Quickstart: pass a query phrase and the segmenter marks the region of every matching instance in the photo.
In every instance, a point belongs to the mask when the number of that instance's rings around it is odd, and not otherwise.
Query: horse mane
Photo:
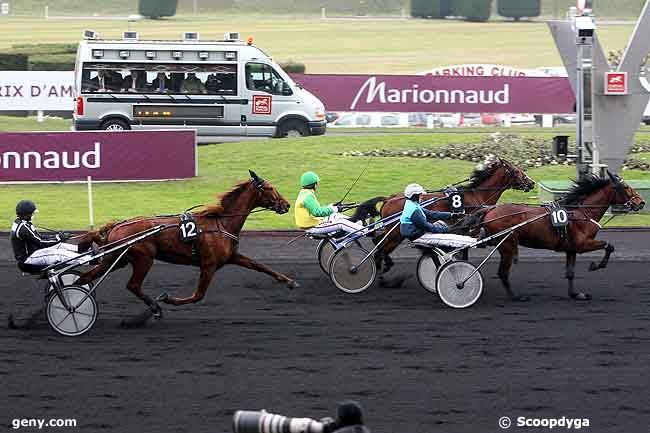
[[[224,214],[225,208],[229,208],[232,204],[245,190],[251,183],[251,180],[246,180],[237,184],[229,191],[222,193],[217,196],[219,203],[215,205],[208,205],[202,210],[196,213],[197,216],[210,217],[220,216]]]
[[[572,187],[564,198],[560,200],[560,203],[569,205],[573,205],[577,204],[586,197],[603,188],[611,183],[611,180],[607,178],[603,178],[593,174],[591,174],[583,178],[575,181],[574,181]]]
[[[470,176],[470,180],[468,184],[460,186],[459,189],[465,190],[478,188],[481,184],[492,176],[496,170],[502,166],[503,162],[499,159],[498,159],[484,166],[480,166],[476,167]]]

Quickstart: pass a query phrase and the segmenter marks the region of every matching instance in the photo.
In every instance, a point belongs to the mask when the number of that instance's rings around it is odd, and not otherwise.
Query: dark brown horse
[[[194,242],[189,243],[181,241],[179,225],[180,216],[144,217],[110,224],[99,230],[96,239],[100,244],[111,243],[159,225],[167,226],[168,228],[133,245],[127,253],[121,266],[131,263],[133,270],[127,286],[130,291],[146,303],[155,315],[162,313],[157,301],[175,305],[180,305],[198,302],[203,298],[215,272],[226,264],[232,264],[268,274],[280,282],[286,283],[290,288],[297,287],[297,283],[288,277],[239,253],[238,248],[238,238],[245,221],[252,210],[259,207],[272,210],[279,214],[285,214],[290,206],[272,184],[262,179],[251,171],[251,178],[238,184],[230,191],[220,196],[220,205],[207,206],[204,210],[191,214],[201,232]],[[155,259],[176,264],[200,266],[200,275],[198,287],[191,296],[181,298],[170,296],[164,293],[155,300],[143,293],[142,284]],[[103,258],[100,264],[83,275],[76,283],[81,285],[94,280],[105,273],[118,256],[110,255]]]
[[[535,186],[535,182],[526,175],[524,171],[505,160],[498,158],[485,167],[475,170],[470,177],[468,185],[458,186],[458,190],[463,192],[466,212],[470,214],[485,206],[495,205],[505,190],[512,188],[518,190],[529,191]],[[382,257],[384,261],[383,273],[388,272],[393,265],[390,255],[399,245],[404,240],[399,231],[394,229],[376,255],[377,264],[380,265]],[[405,199],[402,193],[392,196],[385,200],[381,208],[381,217],[386,218],[402,211]],[[449,204],[447,200],[440,200],[426,207],[428,209],[438,211],[449,211]],[[428,200],[435,197],[445,197],[443,192],[424,194],[422,200]],[[375,242],[382,238],[385,232],[376,234]],[[386,226],[386,230],[391,230],[392,226]]]
[[[646,204],[639,194],[618,177],[610,174],[608,178],[601,178],[593,175],[577,182],[565,198],[557,204],[566,209],[569,218],[565,231],[554,228],[551,222],[549,207],[543,206],[532,206],[516,204],[503,204],[477,213],[476,217],[481,221],[480,226],[485,227],[488,234],[493,234],[540,215],[549,214],[548,218],[541,218],[518,229],[498,248],[501,258],[498,274],[509,296],[514,300],[525,300],[529,298],[514,295],[509,280],[509,273],[514,259],[518,253],[518,245],[539,249],[546,249],[566,253],[566,277],[568,281],[568,294],[573,300],[591,300],[590,294],[575,291],[573,284],[576,255],[603,249],[606,253],[600,263],[591,263],[590,270],[595,271],[606,267],[614,246],[606,242],[594,239],[600,228],[599,222],[610,205],[624,205],[635,211],[640,210]]]

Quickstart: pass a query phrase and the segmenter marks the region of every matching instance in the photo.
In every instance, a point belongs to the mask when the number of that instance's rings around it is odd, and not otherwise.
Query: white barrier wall
[[[20,111],[24,110],[37,111],[72,111],[74,107],[73,95],[74,71],[0,71],[0,111]]]

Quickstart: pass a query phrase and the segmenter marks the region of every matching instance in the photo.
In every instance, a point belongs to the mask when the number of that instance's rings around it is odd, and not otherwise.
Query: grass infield
[[[485,134],[470,130],[462,134],[453,132],[423,133],[401,133],[381,135],[334,135],[296,139],[274,139],[204,146],[199,147],[199,177],[185,181],[108,184],[94,184],[95,220],[97,224],[142,215],[177,213],[198,204],[214,202],[216,194],[227,190],[240,180],[247,178],[249,168],[272,182],[292,204],[297,194],[299,176],[306,170],[314,170],[321,176],[322,184],[317,194],[323,204],[337,201],[342,197],[368,163],[369,167],[345,201],[360,201],[375,196],[399,192],[407,183],[418,182],[433,190],[466,178],[474,167],[473,163],[464,161],[403,158],[356,158],[340,156],[342,152],[352,150],[368,150],[382,148],[408,149],[455,143],[471,144],[480,142]],[[18,200],[28,198],[36,201],[41,210],[36,219],[36,224],[57,229],[88,229],[86,184],[40,184],[35,185],[0,185],[0,230],[8,230],[14,217],[14,206]],[[0,118],[0,130],[16,129],[31,130],[66,130],[69,126],[68,121],[48,119],[37,128],[33,119]],[[247,229],[286,229],[294,227],[292,213],[281,216],[266,211],[251,217],[247,224]],[[528,174],[536,180],[564,180],[574,177],[574,167],[553,166],[528,170]],[[650,215],[634,215],[616,218],[611,225],[650,226]],[[538,192],[525,193],[510,191],[501,200],[536,203]],[[630,169],[624,173],[627,179],[650,179],[650,173]],[[534,129],[523,133],[550,138],[555,134]]]

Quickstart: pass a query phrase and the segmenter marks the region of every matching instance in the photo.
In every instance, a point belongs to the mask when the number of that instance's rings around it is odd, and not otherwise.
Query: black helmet
[[[348,400],[339,403],[337,410],[337,424],[339,428],[354,425],[358,425],[363,424],[362,408],[357,402]]]
[[[30,200],[22,200],[17,203],[16,208],[16,214],[19,215],[26,215],[33,214],[37,209],[37,208],[34,202]]]

